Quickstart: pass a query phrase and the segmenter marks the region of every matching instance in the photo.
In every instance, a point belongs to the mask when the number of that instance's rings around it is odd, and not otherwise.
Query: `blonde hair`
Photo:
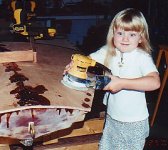
[[[116,55],[115,46],[113,40],[114,42],[114,31],[118,28],[120,28],[126,31],[135,31],[140,33],[142,41],[143,42],[139,43],[138,47],[144,51],[145,51],[150,54],[151,52],[150,40],[149,39],[148,26],[145,18],[143,14],[139,11],[135,9],[131,8],[128,8],[122,11],[117,14],[116,15],[112,21],[110,25],[109,30],[107,36],[107,40],[108,50],[105,61],[104,62],[105,65],[108,66],[108,62],[110,57]]]

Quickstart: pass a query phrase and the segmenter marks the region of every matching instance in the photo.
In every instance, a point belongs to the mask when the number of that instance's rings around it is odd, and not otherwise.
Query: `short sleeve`
[[[158,72],[158,71],[155,64],[154,63],[152,56],[146,53],[143,53],[140,58],[140,67],[142,75],[144,76],[152,72]]]
[[[107,46],[106,45],[100,48],[100,49],[95,52],[90,54],[89,56],[97,62],[102,63],[100,64],[104,64],[104,61],[106,56],[107,50]]]

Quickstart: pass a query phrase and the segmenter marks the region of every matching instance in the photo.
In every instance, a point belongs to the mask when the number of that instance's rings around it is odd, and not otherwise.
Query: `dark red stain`
[[[28,116],[19,116],[19,118],[17,122],[16,123],[16,127],[23,126],[28,126],[28,123],[33,121],[36,125],[38,125],[40,121],[39,118],[34,115],[33,110],[32,108],[31,110],[31,116],[30,117]],[[15,114],[19,115],[19,111],[15,111],[17,112],[11,112],[4,114],[6,113],[0,114],[0,124],[1,122],[2,119],[1,119],[3,115],[6,115],[6,127],[8,128],[13,126],[13,124],[10,124],[10,120],[12,113],[17,113]],[[27,113],[26,111],[25,114]]]
[[[16,111],[16,114],[19,115],[19,111]]]
[[[12,82],[10,83],[16,83],[17,87],[9,93],[11,94],[15,94],[17,99],[19,99],[20,100],[16,103],[19,104],[20,106],[29,105],[50,105],[50,101],[45,97],[40,94],[44,94],[43,93],[48,90],[42,85],[39,85],[35,87],[30,86],[26,86],[24,85],[24,81],[29,80],[27,77],[22,74],[17,72],[21,70],[16,63],[5,63],[7,64],[3,64],[6,68],[6,70],[4,71],[8,72],[12,71],[15,73],[8,79]]]
[[[7,113],[6,121],[7,123],[7,128],[9,128],[9,125],[10,117],[12,113]]]
[[[42,85],[39,85],[35,87],[27,86],[24,85],[24,81],[29,80],[27,77],[17,71],[21,71],[21,70],[16,63],[5,63],[2,65],[6,67],[5,72],[14,72],[14,74],[8,79],[12,82],[10,83],[16,83],[17,87],[9,93],[12,94],[16,94],[16,98],[19,99],[18,103],[20,106],[29,105],[50,105],[50,101],[48,99],[41,95],[39,94],[43,94],[43,93],[48,90]],[[28,126],[28,123],[32,121],[37,125],[40,121],[38,117],[34,115],[33,108],[31,111],[31,116],[19,116],[19,119],[16,123],[16,126]],[[11,112],[6,114],[6,124],[8,129],[12,124],[10,126],[10,118],[12,113],[16,113],[15,112]],[[0,122],[1,124],[1,119],[4,114],[0,114]],[[16,111],[17,116],[18,115],[19,115],[19,111]],[[42,109],[42,113],[43,112],[47,110]],[[6,48],[5,51],[8,51]]]
[[[4,114],[0,114],[0,122],[1,124],[1,119],[3,115],[6,115],[6,127],[8,128],[13,127],[11,128],[16,127],[28,127],[29,122],[34,122],[35,125],[38,126],[36,125],[41,125],[41,119],[40,119],[38,114],[37,116],[35,112],[37,112],[43,114],[44,114],[47,109],[48,108],[35,108],[37,109],[25,110],[22,112],[23,114],[19,116],[16,116],[18,118],[16,122],[16,124],[12,125],[14,124],[10,124],[10,120],[12,113],[17,113],[15,114],[19,115],[19,112],[21,111],[10,112],[5,114],[4,112]],[[73,109],[65,109],[66,112],[70,112],[71,115],[73,113]],[[61,112],[62,108],[58,108],[55,110],[59,111],[59,115]],[[84,103],[84,105],[83,103],[84,107],[90,107],[90,106]],[[47,117],[46,115],[46,121],[47,119],[48,115]],[[68,120],[66,119],[64,120],[62,121],[64,121]]]
[[[22,82],[28,80],[30,80],[22,74],[15,72],[16,73],[9,78],[9,81],[10,79],[11,83],[18,82]]]
[[[17,87],[9,93],[12,94],[16,94],[16,98],[20,100],[17,102],[20,106],[29,105],[50,105],[50,101],[48,99],[41,95],[39,94],[43,94],[47,89],[44,89],[46,88],[42,85],[38,85],[38,86],[34,88],[30,86],[18,87]]]
[[[93,96],[89,93],[85,93],[89,96]]]
[[[35,118],[34,114],[33,109],[31,109],[31,113],[33,122],[34,122],[34,118]]]
[[[82,105],[82,106],[86,108],[90,108],[91,107],[87,104],[83,102]]]
[[[16,63],[5,63],[2,65],[6,67],[5,72],[9,72],[12,71],[16,72],[17,71],[21,71],[21,70]]]
[[[73,109],[65,109],[66,112],[70,112],[71,115],[73,113]]]
[[[17,107],[17,102],[14,101],[13,104],[14,107]]]
[[[85,98],[84,100],[85,102],[89,102],[91,100],[89,98]]]
[[[21,116],[17,122],[16,123],[16,127],[18,127],[23,126],[28,127],[28,123],[30,122],[34,122],[35,125],[39,125],[40,123],[40,119],[36,116],[34,116],[34,118],[26,116]]]

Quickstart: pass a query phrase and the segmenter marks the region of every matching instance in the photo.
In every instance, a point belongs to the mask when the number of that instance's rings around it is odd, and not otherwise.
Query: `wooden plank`
[[[5,52],[1,52],[0,55],[0,63],[6,63],[13,62],[28,61],[34,61],[34,52],[32,50],[29,50],[25,51],[17,51]]]
[[[52,106],[65,106],[73,108],[78,108],[85,111],[90,111],[93,97],[94,95],[94,89],[88,89],[88,91],[79,91],[71,89],[63,85],[61,81],[63,77],[62,73],[66,65],[70,62],[71,56],[74,53],[79,53],[72,50],[62,48],[53,46],[45,45],[36,45],[37,49],[37,63],[23,62],[17,62],[18,67],[17,68],[21,70],[16,72],[20,73],[28,79],[24,83],[25,86],[37,87],[35,86],[39,85],[43,85],[47,91],[41,94],[45,97],[50,101],[50,105],[46,106],[39,106],[46,108],[55,108]],[[10,94],[10,91],[15,89],[17,87],[15,82],[11,83],[10,78],[15,73],[11,71],[7,72],[3,71],[8,67],[3,65],[0,68],[0,73],[3,77],[3,80],[1,80],[1,84],[0,91],[1,99],[4,99],[0,106],[0,110],[6,112],[13,110],[23,109],[30,108],[38,108],[40,107],[31,106],[17,107],[13,105],[14,100],[17,100],[14,95]],[[4,43],[8,49],[17,50],[18,44],[22,50],[29,49],[29,43],[23,43],[25,42],[17,43],[11,43]],[[87,104],[88,108],[86,106],[81,104]],[[87,102],[84,100],[87,99]]]
[[[66,138],[80,136],[85,135],[89,135],[93,134],[102,133],[104,123],[104,119],[102,119],[96,118],[98,119],[94,119],[83,122],[75,123],[71,126],[72,127],[68,129],[67,133],[68,133],[70,134],[66,134],[65,131],[62,131],[63,132],[65,133],[60,133],[61,131],[59,132],[48,135],[44,140],[43,138],[43,145],[55,144],[56,143],[60,140],[59,139],[64,139]],[[63,136],[59,137],[61,138],[58,138],[58,134]]]
[[[33,147],[32,149],[32,147],[28,148],[30,147],[24,148],[28,150],[28,149],[39,150],[87,150],[85,149],[92,150],[98,150],[98,142],[94,142],[92,143],[84,143],[81,145],[70,145],[66,146],[65,144],[65,146],[63,145],[60,147],[44,146]],[[23,150],[23,147],[20,145],[12,145],[10,146],[11,150],[15,149],[14,150],[16,149],[19,150]],[[4,150],[6,149],[1,149]]]
[[[85,114],[90,111],[94,94],[94,89],[88,89],[88,91],[77,91],[64,86],[61,82],[63,75],[62,75],[64,68],[70,61],[71,55],[78,52],[60,47],[38,44],[40,45],[36,45],[37,53],[37,63],[28,62],[24,62],[10,63],[0,65],[1,84],[0,89],[0,103],[0,120],[1,118],[0,127],[0,136],[19,139],[31,137],[30,133],[28,133],[28,124],[33,121],[35,125],[35,138],[45,135],[58,130],[62,130],[71,126],[75,122],[84,120]],[[4,42],[5,47],[13,51],[29,49],[29,43],[22,42],[20,43]],[[21,82],[17,83],[19,79]],[[32,93],[32,95],[28,95]]]
[[[60,139],[59,138],[58,143],[53,144],[49,145],[41,146],[43,145],[37,146],[33,149],[35,150],[44,150],[64,147],[66,148],[72,146],[76,146],[80,145],[84,146],[86,144],[94,143],[98,143],[98,141],[99,141],[102,134],[100,133],[95,133],[97,134],[92,134],[79,136],[71,137]]]
[[[53,149],[51,150],[94,150],[98,150],[98,142],[94,143],[90,143],[81,145],[77,145],[73,146],[73,145],[66,147],[51,148]],[[48,148],[45,148],[44,150],[50,150],[52,149]],[[43,150],[43,149],[40,149],[42,150]]]
[[[10,148],[8,144],[0,144],[0,150],[10,150]]]

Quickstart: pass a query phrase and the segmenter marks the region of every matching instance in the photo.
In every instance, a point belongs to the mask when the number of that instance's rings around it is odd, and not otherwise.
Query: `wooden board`
[[[10,150],[10,149],[9,145],[1,144],[0,145],[0,150]]]
[[[34,61],[34,52],[31,50],[26,50],[24,51],[17,51],[5,52],[1,52],[0,55],[0,63],[13,62],[28,61]]]
[[[45,138],[41,141],[43,141],[43,145],[47,147],[47,145],[55,145],[55,147],[59,147],[61,146],[60,141],[64,141],[64,139],[69,140],[67,139],[72,138],[77,139],[75,138],[84,136],[83,137],[87,135],[89,138],[89,135],[94,136],[94,134],[96,134],[95,136],[96,138],[99,134],[103,134],[102,133],[104,122],[104,118],[97,118],[89,120],[82,122],[75,123],[71,126],[72,127],[63,131],[59,131],[59,135],[62,134],[62,135],[60,138],[57,133],[53,133],[49,135],[48,135],[46,139]],[[86,143],[92,142],[90,140],[86,140]],[[66,135],[65,132],[69,132],[71,134]],[[71,143],[71,145],[75,144],[75,142],[73,143]],[[78,143],[77,140],[76,140],[77,144]],[[66,144],[62,145],[65,146],[65,145]]]
[[[28,126],[29,122],[35,122],[35,138],[59,130],[70,127],[73,124],[71,123],[83,120],[86,113],[90,111],[94,94],[94,92],[91,88],[87,91],[77,91],[64,86],[61,82],[63,76],[62,75],[64,68],[70,61],[71,55],[74,53],[79,53],[72,50],[54,46],[40,44],[36,45],[37,53],[37,63],[26,62],[10,63],[0,64],[0,80],[1,78],[0,95],[0,136],[13,138],[20,139],[30,138],[31,136],[28,130]],[[14,51],[20,50],[31,49],[30,44],[26,43],[7,42],[5,44],[5,48]]]

